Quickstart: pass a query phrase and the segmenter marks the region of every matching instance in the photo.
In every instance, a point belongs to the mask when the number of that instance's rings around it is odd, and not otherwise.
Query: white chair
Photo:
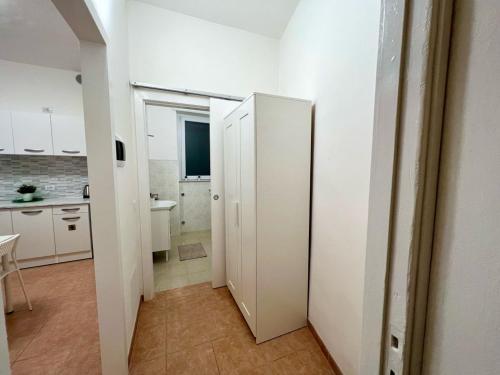
[[[0,257],[2,260],[2,270],[0,273],[0,281],[6,277],[9,274],[16,271],[24,294],[27,303],[30,311],[32,310],[31,302],[27,294],[24,283],[19,266],[17,262],[16,253],[16,247],[20,234],[14,234],[16,235],[4,236],[0,236]],[[9,255],[13,262],[14,268],[9,265]]]

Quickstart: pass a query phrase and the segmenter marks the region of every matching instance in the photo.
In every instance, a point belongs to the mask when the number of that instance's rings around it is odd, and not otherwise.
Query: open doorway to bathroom
[[[148,103],[145,110],[148,141],[149,176],[151,203],[151,223],[154,279],[155,292],[211,281],[211,227],[210,156],[210,128],[209,113],[205,111],[183,109]]]

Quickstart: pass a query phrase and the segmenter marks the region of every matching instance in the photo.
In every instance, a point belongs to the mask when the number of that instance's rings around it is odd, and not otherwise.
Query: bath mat
[[[201,243],[196,243],[192,244],[182,245],[178,246],[179,257],[180,261],[181,261],[206,257],[207,255]]]

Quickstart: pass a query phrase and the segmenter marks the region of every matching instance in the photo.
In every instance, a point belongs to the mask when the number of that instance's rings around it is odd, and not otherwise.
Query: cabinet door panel
[[[86,156],[85,127],[83,117],[60,115],[52,115],[51,118],[54,155],[73,156]]]
[[[14,143],[14,150],[16,154],[41,155],[52,155],[53,153],[51,130],[50,118],[49,114],[40,113],[11,112]]]
[[[13,154],[14,152],[13,136],[12,132],[11,115],[9,111],[3,111],[3,109],[0,113],[0,154]]]
[[[152,243],[152,252],[170,250],[170,212],[167,210],[156,210],[151,212],[151,221]]]
[[[79,213],[62,215],[53,215],[55,240],[56,254],[64,254],[83,251],[91,251],[90,230],[88,213],[83,213]]]
[[[252,108],[253,99],[240,108],[243,110],[238,116],[240,125],[241,143],[241,287],[240,285],[241,310],[248,324],[254,335],[256,335],[256,255],[257,240],[256,231],[256,178],[255,145],[255,131],[254,114]]]
[[[225,194],[226,230],[226,270],[227,284],[236,301],[239,301],[240,267],[241,244],[239,194],[240,183],[239,178],[239,131],[236,119],[233,115],[226,123],[224,128],[224,132]]]
[[[55,255],[54,232],[51,208],[35,208],[17,209],[12,210],[12,221],[14,233],[21,234],[17,247],[17,258],[21,260]]]
[[[12,223],[11,214],[10,210],[0,210],[0,236],[13,234],[12,227]]]

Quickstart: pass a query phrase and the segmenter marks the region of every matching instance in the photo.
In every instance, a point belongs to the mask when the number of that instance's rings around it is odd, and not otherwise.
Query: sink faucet
[[[156,200],[160,199],[159,198],[159,194],[155,193],[150,193],[150,198]]]

